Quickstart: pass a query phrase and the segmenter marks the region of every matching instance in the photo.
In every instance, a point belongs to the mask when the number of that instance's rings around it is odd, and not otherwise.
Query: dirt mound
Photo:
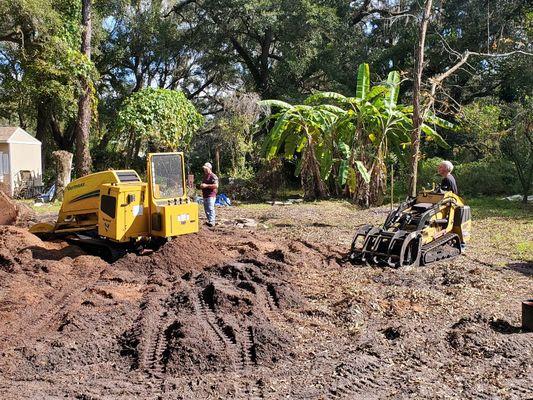
[[[27,229],[13,226],[0,226],[0,270],[7,272],[14,272],[26,270],[33,270],[36,266],[44,264],[50,264],[50,261],[57,261],[67,257],[73,258],[85,254],[82,250],[74,246],[69,246],[63,242],[44,242],[36,236],[28,232]],[[99,258],[97,262],[102,262]]]
[[[11,225],[15,223],[17,218],[18,212],[17,208],[15,204],[4,192],[0,191],[0,225]]]
[[[155,270],[166,273],[176,275],[180,275],[188,271],[198,271],[208,266],[213,265],[229,260],[229,256],[222,252],[226,247],[222,239],[210,231],[201,231],[195,234],[185,235],[174,238],[163,245],[151,255],[139,257],[131,253],[113,264],[114,269],[123,269],[148,275],[153,274]]]
[[[14,225],[26,227],[35,219],[35,213],[31,208],[24,204],[20,204],[15,202],[8,196],[0,190],[0,225]]]
[[[130,373],[151,380],[174,380],[175,391],[187,393],[191,376],[222,374],[250,375],[263,368],[271,368],[294,361],[295,334],[288,329],[289,314],[305,306],[305,300],[289,282],[293,273],[289,248],[253,234],[241,233],[237,236],[221,232],[206,231],[173,239],[152,254],[145,256],[130,254],[111,265],[63,243],[44,242],[19,228],[3,226],[0,230],[0,242],[6,250],[6,268],[0,269],[1,286],[8,294],[0,303],[0,315],[4,322],[0,330],[0,348],[6,355],[0,363],[0,372],[7,375],[16,374],[30,379],[52,371],[74,371],[84,374],[88,365],[100,365],[96,373],[117,377],[121,380],[132,381],[119,374]],[[207,390],[228,397],[245,398],[259,390],[261,385],[256,382],[220,381]],[[61,386],[74,397],[80,393],[69,391],[70,383],[61,380]],[[141,397],[149,396],[147,391],[141,391]],[[121,372],[108,370],[112,366]]]
[[[184,377],[205,373],[219,373],[225,371],[241,373],[258,366],[270,366],[290,356],[294,337],[276,325],[283,317],[284,311],[303,305],[303,298],[286,283],[292,266],[277,260],[284,257],[283,251],[252,237],[240,238],[223,237],[210,231],[202,231],[197,234],[175,238],[149,257],[129,256],[115,263],[113,268],[123,282],[128,278],[120,271],[126,269],[146,274],[147,287],[139,305],[139,313],[131,327],[121,335],[121,354],[130,360],[130,368],[156,376],[168,374],[174,377]]]

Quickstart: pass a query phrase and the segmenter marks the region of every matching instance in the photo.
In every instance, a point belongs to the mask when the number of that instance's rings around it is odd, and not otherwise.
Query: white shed
[[[20,188],[26,185],[32,188],[42,186],[42,173],[41,142],[19,127],[0,127],[0,186],[11,196],[15,195]]]

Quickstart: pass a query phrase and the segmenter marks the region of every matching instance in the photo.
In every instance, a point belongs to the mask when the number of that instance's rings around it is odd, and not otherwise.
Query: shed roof
[[[0,143],[15,143],[36,144],[40,145],[42,143],[23,129],[19,127],[0,127]]]

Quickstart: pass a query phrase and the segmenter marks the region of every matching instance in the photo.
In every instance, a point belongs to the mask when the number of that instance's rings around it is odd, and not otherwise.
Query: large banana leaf
[[[369,66],[367,63],[359,64],[357,78],[356,99],[363,100],[369,92],[370,88],[370,77]]]
[[[296,130],[294,130],[293,134],[289,135],[285,141],[284,146],[284,153],[285,157],[289,159],[293,157],[296,151],[298,145],[301,140],[300,136]]]
[[[449,130],[456,131],[458,130],[458,126],[437,116],[434,115],[434,114],[430,114],[425,117],[425,121],[435,125]]]
[[[351,193],[354,193],[357,187],[357,183],[356,172],[352,167],[348,168],[348,171],[346,183]]]
[[[325,104],[327,105],[320,105],[319,108],[324,111],[332,113],[335,117],[343,115],[347,112],[346,111],[339,107],[333,105],[329,105]]]
[[[339,93],[333,92],[317,92],[306,98],[306,99],[303,104],[307,104],[310,105],[315,103],[319,103],[323,100],[334,100],[340,103],[346,103],[347,99],[347,97]]]
[[[438,145],[444,147],[444,148],[448,148],[450,147],[442,137],[442,136],[437,133],[433,128],[428,125],[424,124],[422,124],[421,128],[422,132],[426,135],[426,140],[434,140]]]
[[[340,164],[339,165],[339,169],[337,179],[339,186],[343,187],[346,183],[346,182],[348,175],[348,161],[346,160],[341,160]]]
[[[326,181],[328,179],[332,169],[333,164],[333,160],[331,148],[329,146],[324,148],[323,149],[323,150],[319,160],[320,164],[320,173],[322,180]]]
[[[370,175],[368,171],[364,165],[361,161],[358,160],[354,162],[361,176],[366,183],[369,183],[370,181]]]
[[[260,102],[259,100],[259,104],[263,106],[274,107],[278,107],[284,109],[290,109],[294,107],[290,104],[280,100],[261,100]]]
[[[344,159],[349,159],[351,154],[351,150],[349,145],[343,142],[339,142],[338,145],[338,147]]]
[[[276,155],[278,151],[280,144],[280,140],[283,134],[289,126],[289,122],[292,115],[289,109],[287,112],[283,113],[277,120],[262,148],[262,153],[265,154],[266,158],[270,159]]]
[[[302,135],[298,143],[296,150],[297,153],[301,153],[305,146],[306,146],[308,139],[306,135]]]
[[[383,93],[387,91],[388,87],[380,85],[375,85],[377,86],[373,86],[367,94],[365,98],[365,100],[370,102]]]
[[[398,97],[399,93],[400,77],[400,73],[397,71],[391,71],[388,75],[387,82],[388,90],[388,94],[386,99],[386,103],[389,108],[394,108],[397,104]]]

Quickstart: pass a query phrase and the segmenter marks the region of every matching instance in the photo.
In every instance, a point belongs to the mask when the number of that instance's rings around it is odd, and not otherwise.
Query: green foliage
[[[194,106],[185,96],[182,92],[163,89],[147,88],[133,94],[125,100],[123,105],[117,116],[117,129],[120,138],[129,150],[139,141],[140,147],[149,145],[155,149],[162,150],[168,150],[187,149],[193,135],[204,123],[203,115],[199,114]]]
[[[262,140],[262,132],[253,137],[247,122],[227,113],[221,99],[234,92],[257,92],[264,98],[276,98],[270,104],[278,114],[290,107],[288,103],[317,107],[337,115],[337,121],[320,134],[313,133],[319,175],[334,193],[367,191],[366,176],[357,161],[368,171],[370,185],[382,191],[390,154],[396,155],[400,165],[408,149],[411,107],[405,107],[412,88],[409,71],[413,67],[412,46],[416,37],[416,18],[403,19],[389,18],[388,11],[405,10],[416,17],[420,7],[414,0],[407,0],[398,4],[380,3],[380,12],[371,12],[378,2],[357,1],[259,0],[149,1],[95,0],[93,10],[93,64],[80,54],[80,0],[2,0],[0,10],[0,118],[10,124],[18,124],[38,133],[46,153],[58,147],[73,150],[73,129],[82,79],[91,83],[96,120],[91,129],[92,153],[97,155],[99,168],[125,160],[121,153],[113,155],[114,143],[129,146],[134,153],[139,143],[133,135],[125,142],[116,130],[117,111],[128,96],[147,87],[181,90],[208,119],[210,132],[202,134],[189,158],[195,161],[213,157],[216,148],[220,149],[222,173],[233,176],[253,174],[259,164],[257,143]],[[526,150],[519,111],[532,88],[531,57],[516,54],[511,57],[476,57],[446,80],[437,93],[434,114],[425,118],[423,150],[431,156],[443,156],[466,164],[489,156],[511,158],[512,149]],[[474,1],[450,0],[439,5],[438,20],[433,21],[426,48],[427,77],[444,72],[454,63],[449,51],[508,52],[515,50],[532,51],[533,19],[530,4],[523,0],[490,3],[490,13]],[[306,143],[299,134],[279,138],[277,156],[284,155],[305,169]],[[461,133],[455,134],[453,125],[437,117],[452,118],[459,102],[464,108],[460,119]],[[295,126],[279,122],[279,129],[295,130]],[[354,70],[361,59],[369,61]]]
[[[357,80],[357,85],[356,98],[361,101],[365,100],[370,89],[370,78],[369,65],[365,63],[359,65],[358,69]]]
[[[521,185],[521,192],[523,196],[523,202],[526,203],[528,195],[530,194],[533,182],[533,98],[528,96],[523,103],[515,103],[506,109],[507,117],[502,123],[508,128],[504,132],[501,141],[501,149],[504,157],[513,163],[515,167],[517,175]]]
[[[530,193],[533,177],[533,137],[530,130],[533,125],[531,116],[533,112],[533,102],[530,97],[526,97],[523,102],[517,102],[506,104],[490,97],[479,99],[463,108],[462,119],[462,127],[465,133],[464,143],[457,147],[456,155],[460,160],[469,161],[483,159],[489,159],[493,160],[499,157],[505,158],[506,164],[515,166],[515,178],[508,182],[520,181],[521,186],[520,192],[526,197]],[[506,191],[513,186],[509,184]],[[500,190],[498,184],[495,190]]]
[[[356,97],[348,97],[332,92],[318,92],[308,97],[303,104],[293,106],[283,102],[268,100],[261,104],[279,108],[279,112],[271,116],[275,122],[263,145],[263,152],[268,159],[280,155],[290,158],[305,149],[312,150],[319,165],[320,179],[327,181],[333,171],[333,182],[343,191],[347,190],[363,205],[377,203],[382,195],[385,186],[386,172],[385,160],[391,150],[402,157],[410,141],[412,108],[397,103],[399,93],[400,75],[395,71],[389,73],[387,80],[383,85],[370,86],[370,74],[368,64],[361,64],[358,69]],[[427,140],[433,140],[442,145],[447,145],[432,126],[423,124],[422,129]],[[435,125],[454,128],[453,124],[435,116],[428,116]]]
[[[471,162],[455,164],[452,174],[455,176],[460,194],[468,196],[484,196],[507,195],[516,194],[520,189],[520,184],[517,178],[513,164],[506,160],[499,158],[493,157]],[[437,173],[437,167],[444,160],[440,158],[432,158],[421,160],[419,167],[419,178],[420,186],[427,189],[431,189],[435,185],[439,185],[442,179]],[[399,192],[406,193],[407,187],[407,172],[399,175]]]
[[[463,137],[461,141],[461,145],[457,146],[456,157],[464,161],[474,161],[474,160],[487,157],[499,151],[499,137],[501,108],[499,104],[495,99],[489,98],[481,98],[470,104],[463,107],[460,119],[461,128]]]
[[[78,110],[78,101],[82,88],[82,82],[88,82],[91,89],[92,103],[96,110],[97,100],[94,82],[98,80],[98,72],[92,62],[80,52],[81,34],[81,2],[76,0],[39,1],[29,0],[11,0],[0,3],[0,14],[6,16],[0,24],[0,37],[7,38],[4,42],[0,41],[0,115],[10,116],[17,115],[17,123],[34,128],[39,138],[44,144],[45,157],[49,162],[48,155],[57,147],[73,152],[73,132]],[[91,114],[96,118],[97,112]]]

